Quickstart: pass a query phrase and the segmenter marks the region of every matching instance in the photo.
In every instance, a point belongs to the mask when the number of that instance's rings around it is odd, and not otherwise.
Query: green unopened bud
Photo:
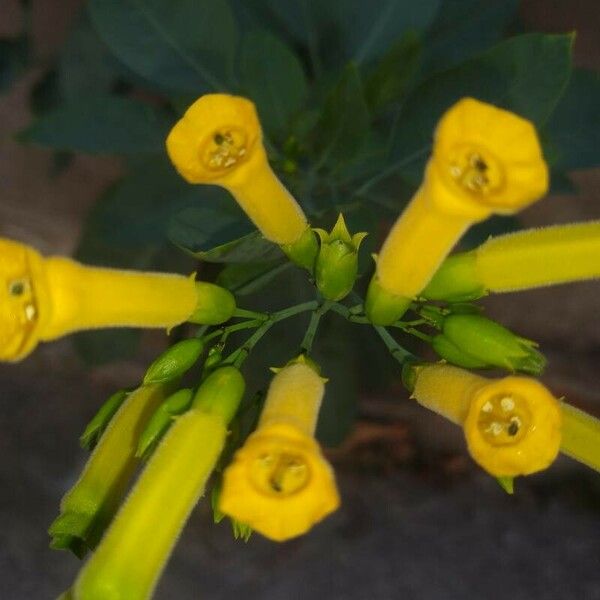
[[[489,365],[501,367],[513,372],[518,371],[534,375],[540,375],[546,364],[545,358],[536,348],[537,344],[532,341],[519,337],[501,325],[483,316],[472,314],[458,314],[448,316],[444,321],[442,334],[464,354]]]
[[[139,433],[155,410],[165,397],[165,389],[163,385],[158,384],[142,387],[129,394],[113,417],[88,461],[79,479],[61,500],[61,513],[48,529],[52,538],[51,547],[59,549],[69,549],[79,557],[83,556],[88,548],[93,549],[113,516],[125,493],[131,478],[139,462],[135,455]]]
[[[80,437],[80,443],[81,447],[90,451],[96,446],[103,433],[127,396],[128,392],[124,390],[120,390],[109,397],[86,427],[83,433]]]
[[[445,335],[439,334],[432,339],[432,346],[434,350],[441,358],[454,365],[466,368],[485,368],[491,366],[475,357],[467,354],[446,337]]]
[[[145,427],[140,437],[136,452],[136,456],[147,460],[162,438],[176,417],[184,413],[191,405],[193,397],[193,391],[190,389],[182,389],[169,396],[156,410]]]
[[[221,287],[214,284],[202,282],[196,282],[197,300],[196,308],[187,321],[198,324],[213,325],[224,323],[229,320],[233,315],[236,309],[236,304],[235,299],[231,292]]]
[[[227,425],[239,406],[244,390],[244,382],[240,373],[232,367],[225,367],[212,373],[201,385],[191,408],[176,420],[152,456],[96,551],[81,571],[73,587],[75,599],[84,600],[146,600],[151,597],[159,577],[190,513],[204,492],[205,485],[223,450],[227,436]]]
[[[357,276],[358,268],[358,250],[367,233],[363,232],[351,235],[347,228],[342,214],[340,214],[330,234],[321,228],[314,230],[320,238],[321,244],[316,263],[315,273],[317,286],[322,295],[327,299],[335,301],[343,299],[352,289]]]
[[[210,348],[203,367],[203,377],[205,377],[217,368],[223,359],[223,343],[219,343]]]
[[[226,366],[219,368],[210,374],[201,385],[194,398],[192,407],[203,411],[220,415],[226,423],[229,423],[235,415],[242,395],[245,388],[245,382],[239,370],[232,366]]]
[[[476,270],[476,251],[465,252],[448,257],[442,264],[426,287],[420,295],[424,298],[432,300],[440,300],[454,302],[475,300],[488,294],[479,279]]]
[[[292,244],[281,245],[280,247],[290,260],[299,266],[306,269],[312,274],[319,248],[317,240],[311,228],[307,228],[299,239]]]
[[[203,340],[196,338],[181,341],[173,345],[160,355],[149,367],[144,377],[144,384],[167,382],[181,376],[189,370],[195,363],[203,351],[204,347]]]
[[[399,320],[409,307],[412,301],[410,298],[396,295],[384,289],[380,284],[376,274],[372,279],[369,286],[365,303],[365,314],[374,325],[390,325]]]

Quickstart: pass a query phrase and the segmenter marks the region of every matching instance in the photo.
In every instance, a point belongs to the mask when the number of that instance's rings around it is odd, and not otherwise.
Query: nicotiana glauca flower
[[[516,335],[500,324],[478,314],[451,314],[443,319],[442,329],[443,335],[435,337],[432,344],[437,353],[443,358],[451,362],[467,368],[476,368],[477,366],[500,367],[513,372],[518,371],[534,375],[540,375],[546,364],[545,358],[536,348],[536,343]],[[473,364],[469,365],[467,356],[473,360]],[[460,357],[456,355],[456,351],[460,352]],[[446,343],[442,343],[442,337]],[[455,363],[455,357],[459,362]]]
[[[226,188],[262,233],[265,238],[280,245],[290,258],[302,266],[312,270],[317,251],[317,241],[300,206],[275,175],[269,164],[262,138],[262,132],[254,104],[246,98],[223,94],[208,94],[201,97],[189,107],[180,121],[174,126],[167,139],[167,150],[171,160],[182,177],[191,183],[214,184]]]
[[[427,299],[452,301],[478,298],[490,292],[501,293],[596,278],[600,278],[600,221],[579,223],[526,230],[491,238],[476,249],[448,257],[443,263],[421,295]]]
[[[339,506],[339,498],[332,469],[323,457],[314,436],[317,419],[324,391],[324,383],[314,363],[301,356],[278,371],[271,383],[256,431],[250,435],[225,471],[219,507],[222,512],[254,529],[272,540],[283,541],[303,534]]]
[[[352,235],[349,232],[342,214],[340,214],[330,234],[322,229],[315,229],[321,240],[320,248],[315,267],[315,274],[317,286],[322,295],[328,300],[337,301],[343,299],[353,288],[358,273],[358,250],[367,233],[363,232]]]
[[[463,427],[469,451],[475,461],[492,475],[499,477],[526,475],[545,469],[554,461],[560,449],[562,422],[560,403],[541,383],[532,378],[512,376],[494,380],[484,378],[457,367],[441,364],[431,365],[408,365],[405,369],[404,378],[415,399],[421,404]]]
[[[102,434],[79,479],[63,498],[60,506],[61,514],[50,526],[49,532],[53,539],[52,546],[56,548],[68,548],[80,557],[89,548],[94,548],[115,512],[124,495],[139,461],[135,456],[139,433],[152,414],[164,399],[166,394],[164,386],[158,384],[144,386],[129,394],[115,414]]]
[[[216,324],[229,320],[235,309],[235,300],[230,292],[213,284],[196,282],[191,278],[175,274],[153,273],[91,267],[63,257],[43,257],[31,247],[14,241],[0,238],[0,361],[19,361],[26,357],[40,341],[49,341],[79,330],[109,327],[148,327],[169,329],[186,321],[208,324]]]
[[[561,451],[566,455],[600,472],[600,420],[570,405],[563,403],[561,407],[563,418],[563,433],[561,443]]]
[[[373,323],[383,325],[391,324],[405,312],[411,301],[420,294],[450,250],[469,226],[494,214],[513,214],[542,197],[548,188],[548,171],[534,127],[530,122],[512,113],[471,98],[465,98],[454,105],[443,115],[436,130],[432,156],[428,162],[422,184],[390,232],[377,258],[376,273],[370,285],[366,303],[366,312]]]
[[[196,394],[191,408],[176,420],[152,456],[96,551],[82,569],[73,587],[74,600],[143,600],[151,597],[157,582],[186,521],[204,491],[205,485],[223,449],[227,434],[227,427],[236,412],[244,392],[245,384],[240,372],[232,366],[218,368],[204,380]]]

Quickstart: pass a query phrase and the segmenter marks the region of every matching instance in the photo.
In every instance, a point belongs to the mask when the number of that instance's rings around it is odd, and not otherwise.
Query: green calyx
[[[193,399],[192,408],[220,416],[227,425],[232,420],[237,411],[245,390],[245,381],[239,370],[232,366],[219,367],[209,375],[200,386]]]
[[[482,283],[478,280],[476,268],[476,251],[461,253],[449,257],[444,261],[427,286],[420,295],[424,298],[431,300],[440,300],[452,302],[471,301],[485,296],[487,292]]]
[[[365,303],[365,313],[368,319],[375,325],[385,326],[390,325],[399,320],[409,307],[412,301],[411,299],[393,294],[384,289],[380,284],[376,275],[372,279],[369,286]]]
[[[196,324],[213,325],[224,323],[232,317],[236,309],[236,302],[233,294],[224,288],[211,283],[199,282],[195,283],[197,294],[197,304],[195,309],[188,319],[188,321]]]
[[[322,229],[314,229],[315,233],[319,236],[321,243],[319,253],[316,260],[315,273],[317,286],[322,295],[328,300],[337,301],[343,299],[353,288],[358,273],[358,253],[361,243],[368,233],[362,232],[351,235],[346,225],[343,215],[340,214],[332,230],[328,233]]]
[[[108,399],[88,424],[80,437],[80,443],[81,447],[90,451],[94,449],[111,420],[125,400],[127,396],[128,392],[124,390],[120,390],[112,395]]]
[[[439,357],[454,365],[470,369],[481,368],[485,368],[491,365],[481,360],[466,353],[443,334],[437,334],[432,341],[432,347]]]
[[[169,348],[154,361],[147,370],[143,380],[144,384],[167,382],[181,376],[189,370],[196,362],[204,349],[204,344],[202,340],[197,338],[193,338],[180,341]]]
[[[280,246],[283,252],[287,255],[289,259],[297,265],[313,273],[315,263],[319,249],[318,242],[314,233],[309,225],[297,241],[291,244],[283,244]]]
[[[504,368],[512,372],[521,372],[537,376],[541,374],[546,364],[546,359],[536,348],[537,344],[532,341],[519,337],[501,325],[485,317],[475,314],[452,314],[445,318],[443,324],[443,337],[460,351],[460,358],[482,363],[488,366],[494,366]],[[449,361],[460,366],[468,366],[454,361],[449,357],[458,355],[442,356]],[[441,352],[447,352],[448,344]]]
[[[193,391],[190,389],[181,389],[170,396],[157,408],[140,436],[135,456],[147,460],[173,422],[175,418],[184,413],[191,405],[193,397]]]

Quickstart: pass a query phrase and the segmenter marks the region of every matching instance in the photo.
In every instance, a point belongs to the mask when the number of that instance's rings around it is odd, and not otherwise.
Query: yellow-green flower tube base
[[[53,538],[52,546],[56,548],[69,548],[78,555],[83,555],[88,548],[94,548],[107,525],[110,521],[123,497],[139,461],[135,456],[139,434],[151,416],[166,397],[166,390],[162,384],[142,386],[130,394],[113,417],[85,466],[79,479],[63,498],[60,505],[61,514],[50,527],[49,532]]]
[[[513,214],[540,198],[547,190],[548,174],[538,139],[532,124],[516,115],[470,98],[464,98],[443,114],[436,130],[432,157],[428,162],[423,183],[390,232],[378,256],[376,269],[377,287],[370,288],[366,304],[367,315],[374,324],[387,325],[402,317],[407,301],[400,301],[398,311],[376,309],[383,304],[389,307],[391,296],[412,300],[422,292],[444,259],[467,228],[493,214]],[[387,297],[383,300],[374,297],[380,288]]]
[[[463,369],[443,364],[422,366],[413,366],[413,397],[421,404],[463,427],[469,451],[474,460],[488,472],[497,477],[511,477],[530,474],[547,468],[557,456],[561,443],[562,420],[560,403],[544,386],[535,379],[513,376],[492,380],[475,375]]]
[[[215,184],[228,189],[243,210],[267,239],[280,245],[294,245],[306,231],[308,223],[300,206],[275,175],[270,167],[262,140],[262,132],[254,104],[249,99],[225,94],[209,94],[201,97],[190,106],[182,118],[171,131],[166,142],[169,157],[182,177],[191,183]]]
[[[600,420],[570,405],[563,403],[561,407],[563,419],[563,434],[561,442],[561,451],[566,455],[600,472]]]
[[[301,358],[280,370],[272,380],[257,429],[247,440],[226,470],[218,509],[236,520],[249,525],[258,532],[275,541],[283,541],[303,534],[339,506],[339,498],[332,470],[323,457],[313,435],[324,390],[324,381],[310,364]]]
[[[492,238],[474,250],[448,257],[421,295],[426,298],[434,300],[461,300],[477,298],[490,292],[500,293],[590,279],[600,278],[600,221],[594,221],[527,230]]]
[[[204,491],[206,481],[212,472],[225,444],[228,422],[235,413],[244,391],[244,382],[240,372],[230,366],[213,372],[200,387],[191,409],[176,420],[153,455],[98,548],[81,571],[73,587],[74,600],[144,600],[150,598],[187,518]]]
[[[43,257],[31,247],[6,239],[0,239],[0,361],[16,362],[23,359],[42,341],[50,341],[79,330],[113,327],[171,328],[188,320],[209,324],[216,324],[229,319],[235,310],[235,301],[230,292],[212,284],[196,282],[192,278],[174,274],[152,273],[101,268],[86,266],[62,257]]]

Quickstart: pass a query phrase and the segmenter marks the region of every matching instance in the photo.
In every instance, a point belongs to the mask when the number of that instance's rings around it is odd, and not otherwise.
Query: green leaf
[[[111,90],[118,76],[114,61],[106,46],[100,39],[92,26],[88,16],[84,12],[69,33],[67,40],[62,48],[58,63],[59,86],[62,98],[68,103],[80,102],[84,98],[88,98],[108,94]]]
[[[129,174],[105,193],[93,208],[87,220],[84,238],[93,238],[95,246],[104,246],[116,254],[122,250],[135,249],[140,250],[146,247],[155,248],[167,242],[167,229],[170,218],[185,208],[204,202],[203,187],[190,185],[181,179],[165,157],[157,157],[143,161]]]
[[[552,116],[545,130],[546,135],[555,155],[553,166],[560,169],[590,168],[600,164],[600,73],[581,69],[575,69],[568,87]]]
[[[164,147],[164,141],[170,127],[170,121],[164,113],[153,107],[137,100],[108,96],[91,98],[67,105],[45,114],[37,120],[28,128],[19,134],[20,140],[63,150],[77,151],[95,154],[99,153],[120,154],[161,152]]]
[[[183,210],[172,218],[168,230],[169,239],[178,246],[198,259],[210,262],[243,263],[272,260],[281,256],[281,251],[276,245],[264,239],[224,190],[214,187],[207,187],[203,190],[205,197],[200,205]]]
[[[292,267],[292,263],[283,259],[274,261],[250,263],[236,263],[228,264],[219,274],[216,281],[217,284],[229,290],[237,296],[244,296],[258,291],[287,269]]]
[[[321,118],[317,127],[315,144],[318,154],[317,165],[321,166],[330,162],[336,163],[349,160],[359,152],[369,131],[369,114],[359,73],[354,64],[349,64],[344,70],[340,79],[328,96]]]
[[[366,80],[365,91],[368,105],[371,111],[378,111],[391,103],[401,100],[415,74],[420,66],[422,49],[419,37],[413,32],[407,32],[402,38],[392,45],[375,67]]]
[[[353,60],[358,63],[366,63],[383,54],[391,44],[409,30],[424,31],[434,19],[440,4],[439,0],[381,0],[375,5],[359,0],[339,0],[328,2],[320,0],[309,0],[305,2],[283,2],[279,0],[269,0],[265,2],[285,28],[298,40],[309,46],[316,47],[325,64],[331,65]]]
[[[172,0],[89,0],[88,5],[93,24],[102,38],[119,60],[149,81],[175,91],[198,94],[210,90],[225,90],[230,85],[237,40],[236,26],[233,15],[226,0],[178,0],[175,6]]]
[[[449,68],[477,53],[482,52],[501,39],[504,32],[515,15],[519,4],[518,0],[442,0],[442,3],[424,44],[424,72],[429,73]]]
[[[243,87],[257,106],[262,125],[268,134],[278,138],[287,132],[291,116],[295,114],[304,104],[307,93],[307,83],[303,68],[298,58],[290,48],[278,38],[267,32],[262,31],[248,34],[242,44],[240,69]]]
[[[500,106],[531,120],[539,127],[547,120],[561,96],[569,79],[571,67],[571,50],[573,37],[569,35],[526,34],[504,41],[478,57],[452,69],[434,76],[422,84],[412,93],[400,113],[393,131],[389,171],[395,168],[415,182],[420,180],[435,126],[442,114],[459,99],[468,96]]]
[[[9,88],[15,80],[23,74],[28,63],[29,59],[29,42],[27,36],[22,35],[13,39],[4,39],[0,40],[0,92]]]

